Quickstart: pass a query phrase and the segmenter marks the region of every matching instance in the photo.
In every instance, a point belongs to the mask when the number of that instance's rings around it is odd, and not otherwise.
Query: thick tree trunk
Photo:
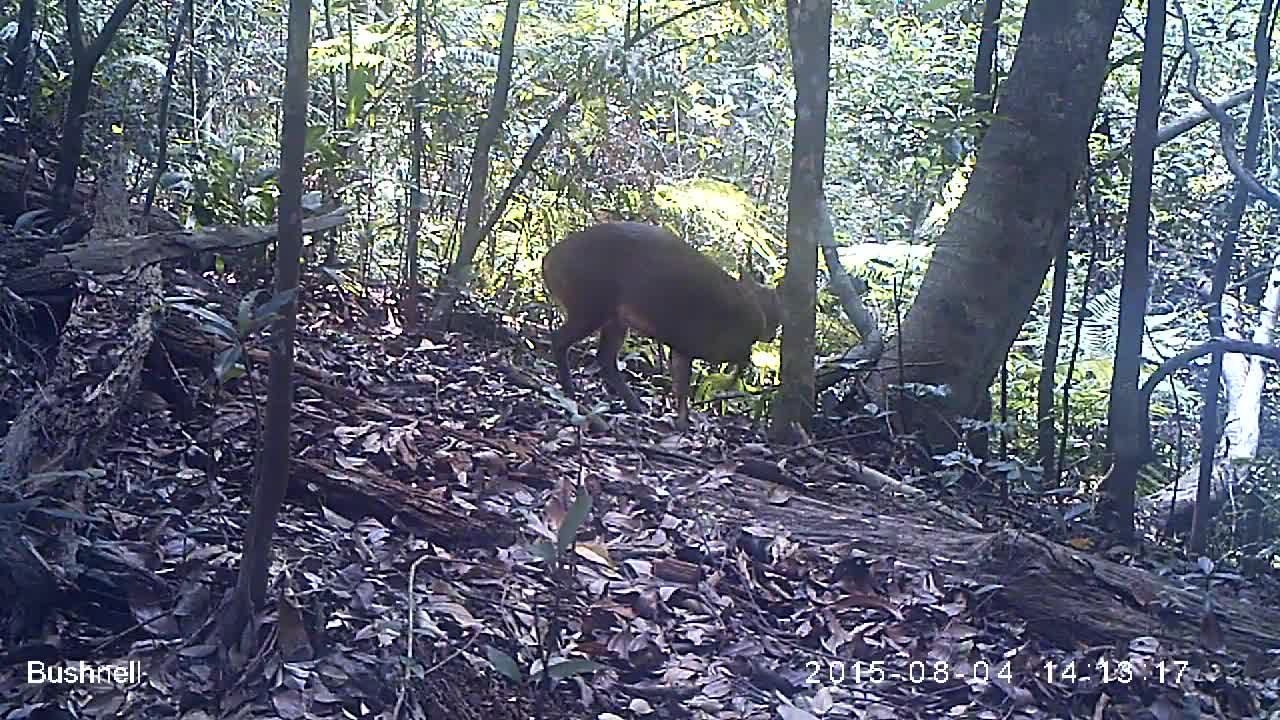
[[[989,404],[988,388],[1032,306],[1063,236],[1074,187],[1082,167],[1084,146],[1108,68],[1108,51],[1124,0],[1032,0],[1028,6],[1012,70],[1001,89],[999,107],[985,137],[967,190],[940,239],[916,299],[903,324],[899,340],[889,342],[879,385],[901,381],[949,385],[951,392],[940,413],[907,402],[903,408],[906,425],[924,429],[933,443],[955,445],[953,418],[977,413]]]

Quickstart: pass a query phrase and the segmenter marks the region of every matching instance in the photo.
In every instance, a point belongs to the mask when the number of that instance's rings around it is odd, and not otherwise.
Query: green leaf
[[[565,411],[571,415],[577,415],[580,411],[577,403],[563,394],[560,389],[554,386],[547,385],[544,389]]]
[[[506,653],[491,646],[486,646],[486,656],[490,662],[499,673],[511,680],[518,683],[523,681],[523,674],[514,659]]]
[[[277,181],[279,172],[279,166],[268,166],[262,168],[253,174],[248,184],[254,190],[259,193],[263,192],[268,183],[273,183]],[[244,200],[249,201],[258,202],[251,195]]]
[[[573,542],[579,530],[591,511],[593,499],[583,486],[578,486],[574,503],[566,514],[564,519],[558,531],[557,542],[558,553],[565,553]]]
[[[88,469],[86,470],[55,471],[32,474],[26,480],[31,486],[42,485],[51,482],[67,479],[100,480],[106,476],[106,471],[99,469]]]
[[[106,522],[102,519],[93,517],[82,513],[70,511],[35,507],[31,509],[31,512],[45,515],[52,518],[73,521],[96,523],[101,523]]]
[[[175,303],[170,306],[179,311],[183,312],[205,321],[204,328],[232,341],[238,340],[239,336],[235,328],[229,320],[219,314],[205,308],[184,303]]]
[[[296,297],[297,291],[296,287],[275,294],[268,301],[257,307],[254,313],[255,319],[260,320],[274,318],[289,303]]]
[[[306,136],[304,141],[307,151],[311,151],[317,148],[328,132],[329,130],[328,126],[323,124],[316,124],[307,126]]]
[[[1063,516],[1064,521],[1069,522],[1093,510],[1094,506],[1092,502],[1080,502],[1068,509]]]
[[[135,67],[150,70],[154,78],[158,80],[164,77],[167,73],[167,66],[159,59],[148,55],[138,54],[134,54],[123,58],[119,61]]]
[[[188,189],[191,185],[191,174],[185,171],[177,171],[171,170],[162,174],[158,183],[159,187],[166,190],[170,190],[180,186]]]
[[[233,333],[229,334],[225,328],[220,325],[206,322],[201,322],[198,326],[202,331],[212,335],[222,337],[231,342],[238,342],[238,336]]]
[[[569,660],[552,665],[547,669],[546,674],[551,678],[558,681],[581,674],[605,669],[604,665],[588,659],[582,658]]]
[[[531,554],[548,564],[553,564],[556,558],[556,549],[554,545],[546,542],[540,542],[530,545],[528,548]]]
[[[365,101],[368,97],[368,72],[363,69],[354,69],[350,74],[350,81],[348,89],[348,98],[346,120],[346,128],[355,128],[356,121],[363,109]]]
[[[237,326],[242,337],[248,333],[255,315],[254,309],[258,301],[259,296],[267,293],[266,290],[259,289],[249,293],[242,298],[238,306],[237,321]]]
[[[737,377],[732,373],[709,373],[704,376],[703,381],[696,386],[694,395],[695,401],[706,401],[722,393],[731,391],[737,383]]]
[[[30,230],[35,227],[37,221],[51,212],[46,208],[34,210],[21,214],[14,223],[14,230]]]
[[[233,344],[220,352],[215,360],[213,371],[215,377],[220,384],[224,384],[233,379],[232,372],[236,367],[242,356],[242,351],[239,344]]]

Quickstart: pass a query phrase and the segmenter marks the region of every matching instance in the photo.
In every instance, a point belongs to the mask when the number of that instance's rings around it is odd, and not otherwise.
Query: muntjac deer
[[[617,358],[629,328],[671,347],[671,376],[677,403],[677,428],[688,428],[688,401],[692,357],[714,362],[748,363],[753,343],[772,339],[780,322],[780,305],[775,292],[746,276],[736,281],[713,261],[661,227],[632,222],[598,224],[568,236],[548,252],[543,261],[543,278],[550,293],[565,310],[566,320],[551,338],[561,386],[571,397],[575,389],[569,372],[568,351],[574,343],[599,330],[597,360],[604,383],[635,413],[646,409],[625,382],[617,366]]]

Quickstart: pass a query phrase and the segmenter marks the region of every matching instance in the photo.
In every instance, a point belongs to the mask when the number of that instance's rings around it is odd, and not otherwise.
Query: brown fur
[[[574,393],[567,360],[568,348],[594,331],[601,333],[597,358],[604,381],[634,412],[645,409],[617,371],[617,356],[629,328],[671,347],[673,385],[676,391],[680,425],[687,428],[687,399],[691,358],[746,364],[754,342],[772,339],[780,322],[780,307],[775,291],[745,276],[737,281],[711,260],[662,227],[630,222],[600,224],[568,236],[543,257],[543,276],[549,292],[565,309],[567,319],[551,338],[560,382],[567,393]]]

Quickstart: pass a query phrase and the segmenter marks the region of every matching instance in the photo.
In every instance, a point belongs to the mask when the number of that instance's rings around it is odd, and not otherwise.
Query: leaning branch
[[[1264,186],[1258,179],[1244,164],[1239,155],[1235,146],[1235,122],[1225,111],[1198,88],[1197,82],[1200,60],[1200,55],[1191,40],[1189,20],[1180,3],[1174,0],[1181,16],[1184,47],[1190,58],[1187,75],[1188,89],[1191,94],[1218,123],[1220,132],[1220,143],[1224,157],[1232,173],[1249,192],[1263,200],[1274,209],[1280,210],[1280,195]]]
[[[1159,383],[1178,370],[1189,365],[1193,359],[1216,352],[1245,354],[1266,357],[1280,363],[1280,347],[1264,344],[1220,337],[1215,337],[1198,346],[1187,350],[1163,362],[1158,368],[1144,383],[1140,391],[1140,399],[1143,409],[1144,425],[1147,436],[1145,441],[1147,456],[1153,455],[1150,439],[1150,403],[1152,394]]]
[[[1213,117],[1206,107],[1201,106],[1176,117],[1160,126],[1157,132],[1157,144],[1166,143],[1196,127]],[[1254,86],[1250,84],[1225,95],[1212,99],[1211,103],[1224,111],[1239,106],[1252,98]],[[1268,89],[1274,86],[1277,81],[1273,79],[1268,85]]]
[[[1236,353],[1266,357],[1280,363],[1280,347],[1241,340],[1215,337],[1200,345],[1185,351],[1163,362],[1156,371],[1143,385],[1141,391],[1144,398],[1148,400],[1157,385],[1174,372],[1190,364],[1193,359],[1215,352]]]

